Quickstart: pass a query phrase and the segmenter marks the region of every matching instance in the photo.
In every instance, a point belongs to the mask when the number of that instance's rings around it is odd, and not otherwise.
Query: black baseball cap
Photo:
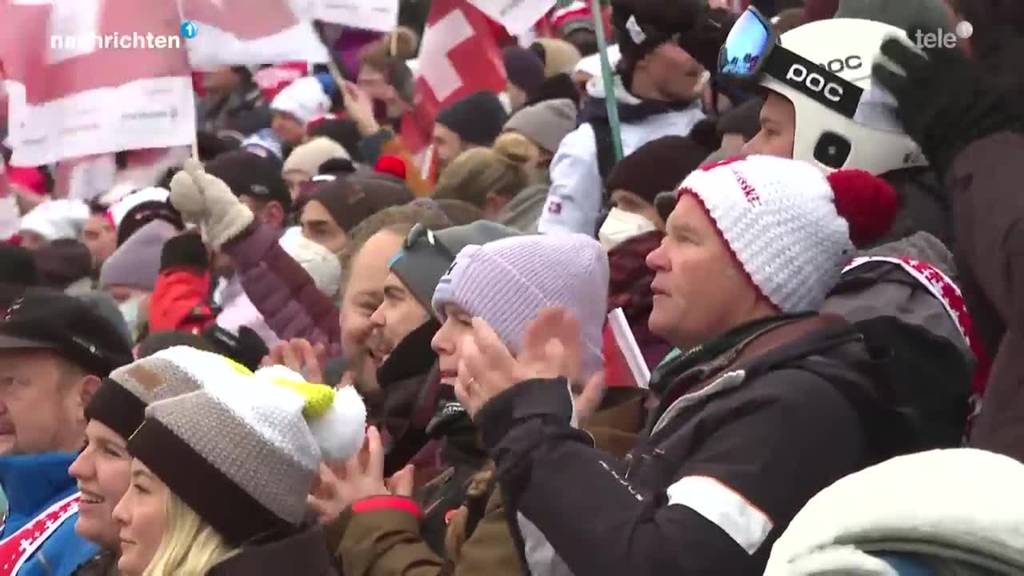
[[[235,150],[221,154],[204,165],[206,172],[223,180],[237,197],[247,196],[260,201],[278,201],[286,212],[290,212],[292,201],[290,193],[282,176],[282,163],[271,156],[262,156],[246,150]]]
[[[131,344],[116,327],[86,302],[60,292],[31,287],[5,309],[0,311],[0,350],[24,350],[41,349],[55,351],[63,358],[78,365],[93,375],[105,377],[113,370],[132,361]]]

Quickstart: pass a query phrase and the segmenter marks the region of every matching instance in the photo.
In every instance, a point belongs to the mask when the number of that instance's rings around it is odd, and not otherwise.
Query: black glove
[[[897,114],[908,134],[919,144],[935,170],[944,175],[959,152],[972,142],[995,133],[1010,130],[1020,130],[1024,122],[1009,95],[987,77],[957,49],[926,49],[924,57],[896,38],[889,38],[881,46],[881,53],[896,65],[876,62],[873,67],[874,79],[895,96],[899,106]],[[917,37],[916,32],[911,30],[910,38]]]
[[[202,333],[203,338],[213,346],[214,351],[235,361],[253,371],[259,369],[261,360],[269,353],[269,348],[259,335],[249,327],[243,326],[239,327],[237,336],[229,331],[217,325],[213,324]]]
[[[170,239],[163,246],[161,256],[161,271],[177,267],[186,267],[196,269],[202,272],[207,270],[210,264],[208,251],[199,234],[192,232],[187,232]]]

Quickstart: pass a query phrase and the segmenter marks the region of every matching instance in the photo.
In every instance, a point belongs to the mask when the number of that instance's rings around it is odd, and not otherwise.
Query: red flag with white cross
[[[488,18],[466,0],[433,0],[424,33],[418,63],[414,112],[403,122],[402,137],[405,144],[413,153],[420,153],[429,142],[436,114],[445,107],[475,92],[482,91],[500,92],[505,89],[506,79],[501,50],[496,41]]]

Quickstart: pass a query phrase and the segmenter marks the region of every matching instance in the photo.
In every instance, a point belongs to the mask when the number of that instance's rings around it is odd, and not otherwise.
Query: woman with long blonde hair
[[[145,408],[150,403],[203,388],[203,379],[214,378],[223,383],[241,381],[243,386],[247,383],[245,371],[224,357],[185,346],[176,346],[155,353],[115,370],[101,383],[84,411],[88,422],[85,432],[86,442],[67,472],[75,478],[81,495],[75,530],[81,536],[99,545],[102,552],[79,568],[76,574],[115,574],[121,548],[118,523],[112,516],[113,509],[129,488],[131,481],[131,456],[127,448],[128,439],[143,421]],[[202,366],[199,372],[191,368]]]
[[[337,575],[321,532],[307,512],[307,501],[322,461],[347,458],[362,446],[366,407],[352,387],[339,390],[303,381],[300,376],[280,366],[258,371],[244,387],[211,381],[201,390],[150,404],[142,424],[129,439],[128,449],[134,459],[131,466],[131,486],[112,514],[120,525],[121,555],[117,568],[124,576],[269,574],[328,576]]]

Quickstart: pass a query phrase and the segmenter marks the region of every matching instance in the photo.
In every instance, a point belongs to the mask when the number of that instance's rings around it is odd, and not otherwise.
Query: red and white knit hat
[[[819,169],[805,162],[768,156],[751,156],[743,159],[728,160],[691,173],[681,184],[678,195],[693,194],[700,202],[735,257],[762,295],[781,311],[786,313],[817,310],[839,279],[843,268],[854,257],[854,247],[873,241],[889,230],[898,205],[895,191],[884,181],[861,170],[840,170],[826,177]]]

